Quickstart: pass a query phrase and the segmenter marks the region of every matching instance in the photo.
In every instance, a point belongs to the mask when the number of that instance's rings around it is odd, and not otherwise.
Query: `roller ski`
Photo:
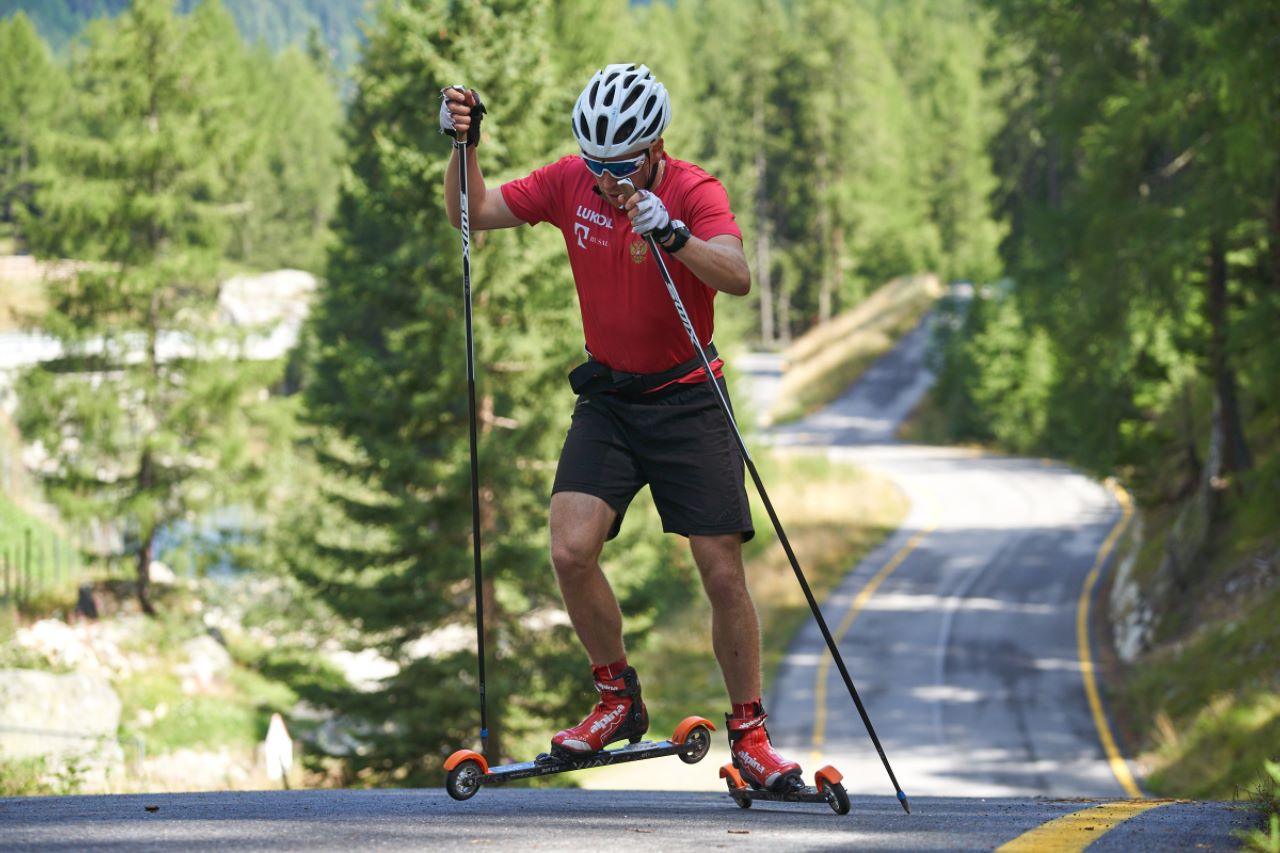
[[[655,742],[642,740],[649,727],[648,715],[640,695],[640,686],[634,669],[626,666],[614,677],[609,667],[599,667],[594,671],[596,687],[602,699],[582,723],[554,735],[550,752],[539,755],[534,761],[489,767],[483,756],[471,750],[457,750],[445,762],[447,793],[456,800],[468,800],[485,784],[501,784],[508,781],[675,755],[688,765],[701,761],[710,749],[710,733],[715,727],[705,718],[694,716],[685,718],[677,727],[671,739]],[[627,746],[608,750],[609,745],[627,740]]]
[[[783,759],[773,748],[764,724],[767,717],[759,703],[755,703],[741,716],[726,715],[726,720],[732,761],[720,769],[719,777],[725,779],[729,794],[740,808],[750,808],[754,800],[788,802],[827,803],[837,815],[848,814],[851,803],[842,784],[842,774],[830,766],[824,766],[815,773],[815,786],[804,785],[799,764]]]

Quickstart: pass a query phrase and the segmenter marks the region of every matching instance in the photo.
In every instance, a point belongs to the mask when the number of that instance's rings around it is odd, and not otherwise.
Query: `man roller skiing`
[[[721,361],[712,344],[715,293],[745,296],[751,285],[740,234],[721,183],[694,165],[667,155],[662,135],[670,120],[669,94],[644,65],[615,64],[595,73],[572,109],[572,129],[581,150],[493,190],[486,187],[476,153],[484,107],[474,89],[445,88],[440,113],[441,132],[467,139],[465,148],[455,147],[444,183],[446,207],[455,227],[460,226],[459,154],[466,156],[469,226],[480,230],[549,222],[563,233],[580,303],[588,360],[569,375],[577,400],[556,473],[550,504],[551,557],[566,609],[591,662],[600,701],[582,722],[553,736],[553,754],[587,755],[621,740],[638,741],[649,728],[638,675],[626,660],[619,604],[598,562],[605,542],[618,534],[627,506],[642,486],[649,485],[665,531],[686,535],[711,607],[713,645],[733,709],[726,717],[733,762],[747,781],[766,790],[783,791],[802,786],[800,764],[782,758],[770,745],[761,698],[759,621],[745,581],[741,544],[753,535],[741,455],[649,251],[644,236],[655,238],[726,400]]]

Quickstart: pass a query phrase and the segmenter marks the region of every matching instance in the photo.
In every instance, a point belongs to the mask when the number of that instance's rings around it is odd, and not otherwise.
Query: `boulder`
[[[233,667],[233,661],[228,651],[210,635],[205,634],[186,641],[181,646],[188,660],[176,667],[177,674],[182,677],[185,692],[190,693],[207,691],[213,687],[218,679],[226,674]]]
[[[112,777],[121,778],[124,758],[117,736],[121,712],[121,701],[105,677],[87,673],[58,674],[36,670],[0,669],[0,754],[7,758],[43,758],[48,775],[62,777],[69,789],[106,790]]]

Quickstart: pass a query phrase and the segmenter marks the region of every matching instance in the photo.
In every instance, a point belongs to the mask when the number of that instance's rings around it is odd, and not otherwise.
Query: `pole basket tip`
[[[911,814],[909,803],[905,792],[899,790],[897,793],[897,797],[901,804],[907,814]]]

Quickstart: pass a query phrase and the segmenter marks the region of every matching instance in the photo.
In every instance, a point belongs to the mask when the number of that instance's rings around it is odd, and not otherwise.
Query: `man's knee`
[[[550,514],[551,557],[554,568],[561,579],[577,577],[586,572],[599,572],[598,560],[615,514],[613,510],[601,499],[589,495],[566,492],[553,495]]]
[[[739,566],[730,564],[707,568],[701,572],[704,589],[712,604],[735,602],[750,598],[743,569]]]
[[[591,538],[566,532],[562,534],[553,533],[551,545],[551,556],[553,565],[558,575],[563,578],[572,578],[582,574],[599,570],[598,561],[602,546]]]
[[[713,605],[722,602],[738,601],[749,597],[741,555],[740,540],[723,537],[691,538],[691,544],[706,593]]]

